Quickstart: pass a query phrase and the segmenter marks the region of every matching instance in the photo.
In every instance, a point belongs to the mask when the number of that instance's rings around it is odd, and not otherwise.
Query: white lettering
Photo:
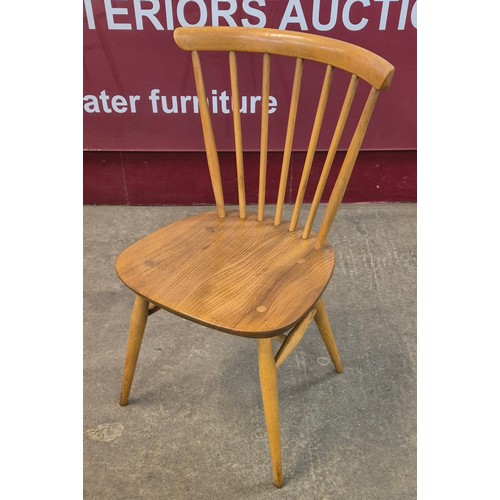
[[[256,111],[256,104],[257,102],[262,100],[262,97],[260,96],[251,96],[250,101],[250,113],[255,113]]]
[[[362,31],[371,21],[373,29],[378,16],[378,31],[385,31],[391,29],[402,31],[412,26],[417,29],[417,13],[416,0],[338,0],[306,0],[300,0],[212,0],[84,0],[84,22],[88,30],[95,30],[99,20],[93,10],[94,4],[103,3],[106,19],[106,27],[110,30],[135,30],[142,31],[152,26],[156,31],[173,30],[178,26],[191,27],[200,27],[209,25],[220,26],[267,27],[267,10],[276,13],[275,5],[284,5],[283,16],[278,20],[273,14],[271,22],[272,26],[282,30],[290,29],[304,31],[331,32],[336,29],[344,27],[351,31]],[[390,7],[394,2],[399,7]],[[165,14],[161,13],[164,7]]]
[[[179,22],[182,27],[198,27],[205,26],[207,22],[208,15],[207,10],[205,3],[201,0],[181,0],[177,7],[177,15]],[[200,12],[200,17],[197,23],[193,24],[188,23],[185,17],[184,10],[187,4],[192,2],[198,5]]]
[[[161,102],[163,111],[168,114],[173,113],[178,113],[178,105],[177,96],[172,96],[171,98],[172,102],[172,106],[173,107],[169,108],[167,102],[167,97],[165,96],[161,96]]]
[[[417,2],[414,3],[411,14],[411,22],[414,28],[417,28]]]
[[[247,96],[242,96],[241,99],[241,104],[240,113],[244,113],[243,114],[247,113]]]
[[[109,30],[131,30],[133,26],[129,23],[116,23],[114,19],[117,15],[128,15],[128,8],[121,8],[113,7],[110,0],[104,0],[105,10],[108,27]],[[114,0],[117,1],[128,1],[126,0]]]
[[[117,95],[112,97],[111,104],[113,111],[117,112],[118,113],[123,113],[127,111],[128,109],[128,104],[126,98],[120,95]]]
[[[266,0],[243,0],[243,8],[246,14],[255,18],[259,19],[259,22],[255,24],[250,23],[247,18],[242,18],[242,26],[247,27],[265,27],[266,23],[266,16],[262,11],[250,6],[250,3],[255,3],[261,6],[265,6]]]
[[[131,95],[129,96],[131,112],[134,113],[136,113],[136,102],[141,99],[139,95]]]
[[[211,4],[212,6],[212,26],[219,26],[219,18],[223,17],[229,26],[238,26],[232,17],[232,14],[236,13],[237,5],[236,0],[212,0]],[[218,9],[221,3],[229,4],[229,9],[223,10]]]
[[[269,105],[268,112],[269,114],[273,114],[276,110],[277,106],[277,99],[273,96],[269,96]]]
[[[96,29],[95,24],[93,10],[91,0],[84,0],[84,8],[87,19],[87,25],[89,29],[94,30]]]
[[[382,9],[381,13],[379,26],[379,30],[386,30],[387,20],[389,9],[390,3],[393,2],[397,2],[400,0],[373,0],[376,2],[381,2],[382,4]]]
[[[166,17],[167,29],[168,30],[173,30],[174,28],[174,18],[173,13],[172,0],[165,0]]]
[[[343,22],[346,28],[352,31],[358,31],[364,28],[368,22],[368,19],[363,17],[359,23],[355,24],[350,21],[350,10],[353,4],[357,2],[362,3],[364,7],[368,7],[370,4],[370,0],[348,0],[345,5],[343,10],[342,17]]]
[[[84,112],[89,113],[116,113],[123,114],[128,112],[137,113],[137,102],[141,100],[141,95],[109,95],[106,90],[102,90],[98,95],[87,95],[83,96]],[[148,98],[151,103],[151,112],[155,114],[161,113],[170,114],[176,114],[199,113],[199,101],[197,96],[185,95],[161,95],[160,90],[156,88],[151,90]],[[211,95],[207,98],[207,102],[213,114],[230,114],[233,106],[232,96],[226,90],[220,91],[213,89]],[[241,96],[241,105],[240,112],[255,114],[258,110],[258,103],[262,101],[262,96],[257,95]],[[275,113],[278,106],[278,101],[276,97],[269,95],[268,106],[269,115]]]
[[[227,114],[231,113],[230,112],[230,110],[228,107],[229,95],[228,97],[226,91],[221,92],[221,93],[219,98],[221,103],[221,109],[222,113]]]
[[[402,0],[402,4],[400,14],[398,25],[398,30],[404,30],[406,25],[406,21],[407,17],[409,0]]]
[[[212,112],[214,113],[218,113],[218,105],[217,94],[217,90],[212,90]]]
[[[112,112],[111,107],[110,109],[108,105],[109,97],[104,89],[102,90],[99,96],[99,98],[101,101],[103,109],[105,113],[110,113]]]
[[[129,102],[130,104],[130,110],[132,113],[136,113],[136,102],[141,99],[139,95],[129,95],[127,101],[127,98],[121,95],[116,95],[111,98],[111,108],[108,104],[111,97],[104,90],[99,94],[99,98],[93,95],[88,95],[84,96],[84,111],[88,113],[100,113],[101,111],[99,104],[99,100],[101,101],[103,110],[106,113],[110,113],[114,112],[119,113],[126,113],[129,109]]]
[[[187,114],[187,102],[191,100],[192,97],[190,96],[180,96],[181,106],[181,112],[185,114],[186,112]]]
[[[314,0],[313,6],[312,17],[312,23],[314,28],[319,31],[328,31],[334,28],[337,20],[338,0],[331,0],[330,21],[326,24],[322,24],[319,19],[319,15],[321,0]]]
[[[84,103],[84,110],[88,113],[99,113],[100,111],[97,97],[92,95],[87,95],[83,97]]]
[[[159,12],[160,6],[159,0],[134,0],[134,4],[136,24],[138,30],[143,30],[143,17],[148,18],[157,30],[164,30],[161,24],[155,15]],[[147,9],[143,8],[141,4],[145,2],[151,3],[151,8]]]
[[[152,105],[152,109],[153,113],[158,113],[158,107],[157,102],[159,99],[159,95],[158,97],[159,91],[159,89],[152,89],[150,94],[149,99],[150,100]]]
[[[287,29],[288,24],[299,24],[302,31],[307,31],[308,29],[303,10],[301,5],[300,0],[289,0],[284,14],[278,29],[282,30]],[[294,16],[292,16],[293,9],[296,12]]]

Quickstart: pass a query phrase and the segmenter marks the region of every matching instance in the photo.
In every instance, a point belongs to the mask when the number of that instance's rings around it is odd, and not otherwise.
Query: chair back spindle
[[[328,152],[316,190],[313,201],[311,205],[306,223],[303,233],[303,240],[309,237],[319,204],[327,182],[331,167],[335,158],[340,140],[346,123],[356,90],[358,82],[358,76],[352,75],[351,79],[335,130]]]
[[[303,59],[297,57],[295,68],[291,98],[285,143],[281,171],[280,181],[276,207],[274,224],[279,225],[281,221],[290,164],[297,112],[299,99],[303,67]]]
[[[372,87],[350,144],[338,176],[333,188],[319,232],[316,243],[316,248],[321,248],[325,243],[328,234],[344,194],[362,143],[364,137],[379,94],[379,91]]]
[[[315,246],[318,250],[324,245],[346,189],[380,91],[386,89],[390,85],[395,68],[381,57],[363,48],[344,42],[316,35],[263,28],[206,27],[202,28],[179,28],[174,31],[174,37],[178,46],[191,52],[208,165],[219,218],[225,216],[224,201],[216,144],[207,101],[200,59],[199,51],[224,51],[229,53],[229,65],[232,99],[239,209],[239,218],[246,218],[246,202],[240,98],[236,52],[262,53],[262,78],[259,177],[257,217],[258,221],[264,220],[269,129],[269,107],[271,64],[271,55],[294,57],[295,65],[279,184],[273,225],[281,225],[285,201],[304,65],[305,60],[325,64],[326,68],[289,228],[291,232],[296,231],[331,90],[335,69],[350,73],[351,77],[340,111],[327,154],[302,233],[302,238],[307,239],[313,235],[316,239]],[[315,219],[354,100],[360,79],[366,81],[371,88],[333,188],[317,236],[312,232]]]
[[[197,51],[192,51],[192,58],[195,81],[199,103],[199,107],[208,165],[213,190],[218,214],[220,218],[224,218],[225,214],[224,201],[218,156],[213,129],[210,116],[206,95],[202,69],[199,55]]]
[[[313,161],[325,112],[333,76],[333,67],[327,64],[321,92],[310,139],[305,162],[297,195],[293,213],[289,228],[290,231],[295,231],[298,221]]]
[[[236,54],[233,50],[229,52],[230,74],[232,99],[233,117],[235,141],[236,160],[239,207],[240,218],[244,219],[246,216],[246,201],[245,190],[244,169],[242,136],[240,110],[240,102]]]
[[[266,182],[267,160],[268,141],[269,107],[270,81],[270,55],[264,52],[263,57],[262,86],[261,117],[261,130],[260,153],[259,185],[258,202],[258,221],[262,221],[264,218],[265,196]]]

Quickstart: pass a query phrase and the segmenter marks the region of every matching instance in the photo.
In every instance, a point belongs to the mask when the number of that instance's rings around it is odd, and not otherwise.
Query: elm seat
[[[290,232],[286,226],[274,226],[271,217],[259,222],[255,214],[241,220],[237,212],[229,212],[224,219],[219,219],[216,212],[209,212],[173,223],[153,233],[129,247],[117,259],[116,270],[119,277],[130,289],[161,308],[199,323],[227,332],[250,337],[271,337],[290,329],[313,307],[328,283],[334,269],[334,252],[329,245],[318,250],[314,248],[315,238],[302,239],[300,231]]]

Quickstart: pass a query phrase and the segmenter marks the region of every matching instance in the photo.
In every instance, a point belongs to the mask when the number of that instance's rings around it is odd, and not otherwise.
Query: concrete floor
[[[324,295],[345,369],[341,376],[335,372],[313,322],[301,343],[279,371],[279,387],[284,486],[281,490],[274,488],[259,385],[256,342],[210,330],[160,310],[149,319],[128,407],[119,407],[118,400],[133,295],[114,274],[114,261],[120,251],[149,232],[178,219],[204,211],[208,207],[84,207],[84,499],[331,499],[416,499],[416,206],[412,204],[343,204],[329,238],[336,250],[336,265],[333,278]]]

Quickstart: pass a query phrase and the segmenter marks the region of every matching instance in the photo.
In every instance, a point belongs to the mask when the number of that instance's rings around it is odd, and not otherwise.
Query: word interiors
[[[236,26],[238,21],[245,27],[277,27],[281,30],[290,29],[329,31],[340,25],[351,31],[358,31],[377,22],[379,31],[386,31],[389,18],[392,24],[389,28],[397,27],[398,31],[405,30],[408,26],[417,27],[417,1],[413,0],[410,8],[410,0],[288,0],[278,26],[275,21],[277,12],[286,1],[278,2],[270,0],[180,0],[105,0],[94,0],[94,4],[103,3],[108,30],[144,30],[145,25],[160,30],[174,30],[177,26],[186,27],[217,26],[221,25]],[[94,11],[102,13],[102,6],[94,9],[93,0],[84,0],[87,27],[91,30],[97,29]],[[267,3],[272,10],[273,26],[268,26],[266,12]],[[312,1],[312,10],[310,18],[305,14],[304,5],[307,13]]]
[[[83,97],[84,105],[84,111],[88,113],[114,113],[137,112],[137,102],[141,100],[141,95],[130,95],[127,97],[120,95],[111,96],[103,89],[98,96],[94,95],[87,95]],[[152,89],[148,98],[151,102],[151,109],[153,113],[158,113],[175,114],[180,113],[185,114],[191,112],[197,114],[199,113],[199,101],[197,96],[169,96],[161,95],[159,89]],[[219,93],[217,90],[212,90],[212,95],[206,100],[213,114],[216,113],[228,114],[232,112],[232,99],[225,90]],[[240,96],[241,106],[240,111],[243,115],[248,113],[253,114],[257,113],[258,103],[262,100],[261,96],[252,96]],[[273,96],[269,96],[268,110],[270,115],[275,112],[278,104],[277,99]]]

